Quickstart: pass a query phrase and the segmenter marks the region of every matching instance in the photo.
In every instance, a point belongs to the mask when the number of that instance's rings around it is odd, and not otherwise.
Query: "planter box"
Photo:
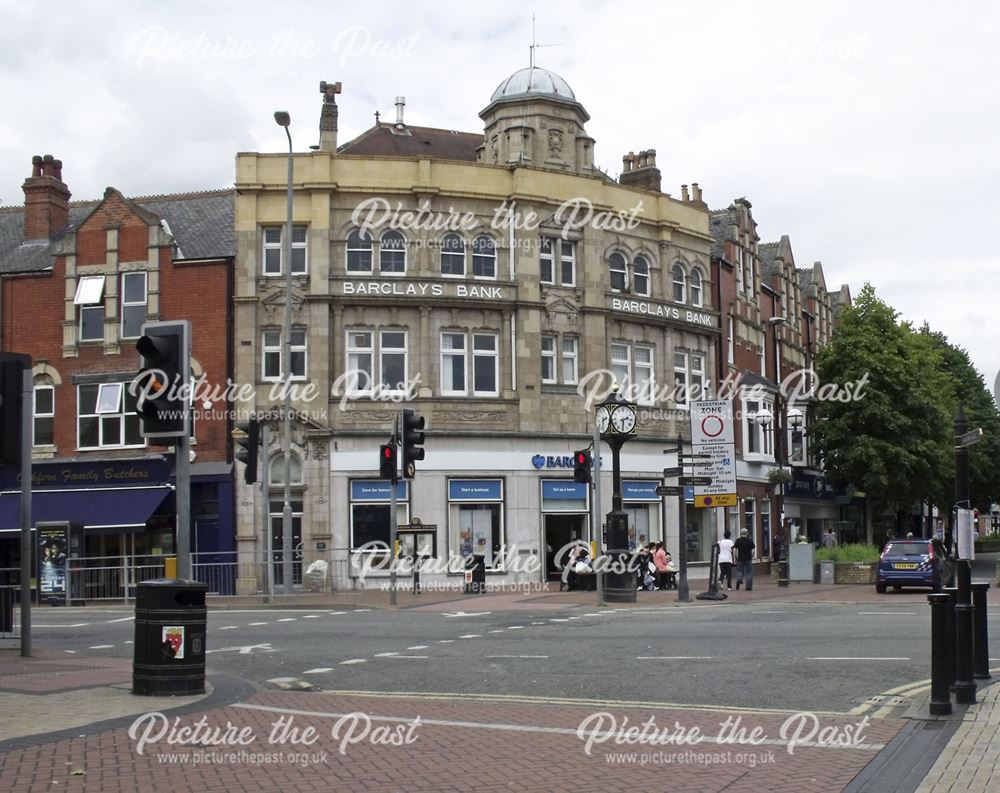
[[[838,584],[866,584],[871,585],[875,583],[877,562],[857,562],[853,563],[839,562],[835,563],[834,582]]]

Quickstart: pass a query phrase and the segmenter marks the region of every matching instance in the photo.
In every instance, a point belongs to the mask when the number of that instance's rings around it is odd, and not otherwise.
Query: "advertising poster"
[[[180,660],[184,660],[184,634],[185,630],[184,626],[163,626],[161,635],[164,652],[168,657]]]
[[[38,576],[40,595],[45,600],[64,600],[66,595],[67,552],[67,541],[65,527],[41,527],[38,531],[38,558],[39,572]]]

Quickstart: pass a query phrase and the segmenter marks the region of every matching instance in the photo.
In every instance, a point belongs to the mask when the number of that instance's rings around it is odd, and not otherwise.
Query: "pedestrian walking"
[[[720,577],[719,579],[720,587],[723,579],[726,581],[726,586],[727,590],[732,590],[733,550],[735,544],[731,537],[731,533],[728,529],[724,531],[724,538],[718,542],[719,552],[718,560],[720,569]]]
[[[828,528],[822,539],[822,544],[823,548],[831,549],[838,547],[838,541],[831,528]]]
[[[734,543],[734,549],[736,553],[737,576],[736,589],[738,590],[745,581],[747,591],[752,591],[753,585],[753,555],[756,544],[749,538],[747,529],[741,529],[740,536]]]

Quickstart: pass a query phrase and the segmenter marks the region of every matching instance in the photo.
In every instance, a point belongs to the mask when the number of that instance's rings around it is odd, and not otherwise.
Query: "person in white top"
[[[718,559],[720,568],[720,573],[719,584],[721,589],[722,581],[725,578],[727,590],[732,590],[733,551],[734,543],[731,537],[731,533],[728,529],[724,531],[724,538],[718,542],[719,550],[719,555]]]

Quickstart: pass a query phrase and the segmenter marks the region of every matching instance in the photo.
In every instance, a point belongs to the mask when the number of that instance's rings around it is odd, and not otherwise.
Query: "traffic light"
[[[397,448],[395,442],[380,445],[380,478],[390,480],[394,482],[398,479],[397,466]]]
[[[590,450],[585,449],[574,452],[574,481],[578,483],[591,483],[591,473],[592,459]]]
[[[426,420],[412,409],[402,409],[402,430],[401,434],[402,456],[401,462],[402,466],[402,476],[406,478],[413,478],[415,474],[415,462],[424,459],[426,451],[422,448],[425,438],[423,431]]]
[[[190,327],[187,321],[146,322],[142,328],[143,336],[136,342],[136,348],[142,357],[142,368],[130,387],[131,393],[137,397],[137,411],[141,420],[141,434],[146,438],[183,438],[190,430],[190,412],[188,383],[190,370]]]
[[[237,424],[236,430],[233,434],[236,440],[236,446],[235,457],[246,465],[244,476],[246,484],[253,484],[257,481],[258,467],[258,450],[260,442],[259,425],[259,420],[252,416],[248,421]]]
[[[23,375],[31,366],[31,358],[27,355],[12,353],[0,353],[0,465],[17,467],[21,463],[23,392]]]

